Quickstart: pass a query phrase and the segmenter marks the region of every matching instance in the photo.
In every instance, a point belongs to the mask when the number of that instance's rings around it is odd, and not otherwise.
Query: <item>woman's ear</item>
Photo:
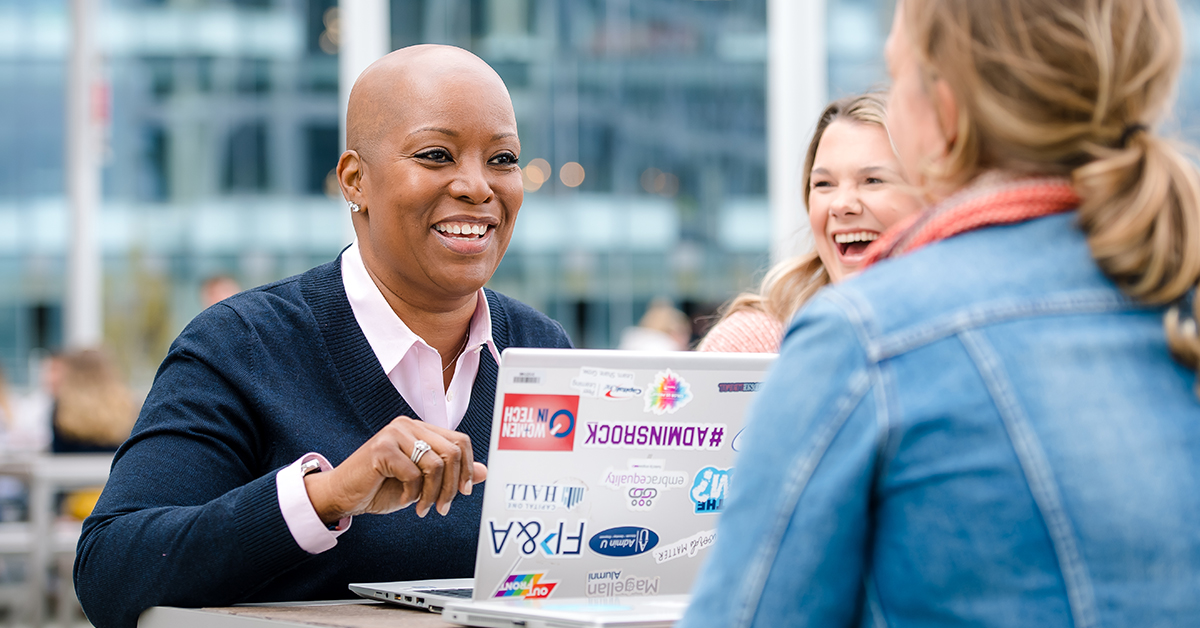
[[[346,201],[366,207],[365,198],[363,192],[363,163],[358,153],[353,150],[346,150],[339,159],[336,170],[339,186]]]
[[[934,87],[933,95],[936,101],[936,108],[940,130],[946,142],[946,152],[949,153],[957,141],[959,129],[959,110],[957,100],[948,83],[940,78],[936,78],[933,83]]]

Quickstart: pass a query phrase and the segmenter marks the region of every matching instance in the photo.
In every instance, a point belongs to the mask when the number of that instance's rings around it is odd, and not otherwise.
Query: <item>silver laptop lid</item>
[[[661,353],[577,350],[507,349],[502,357],[490,445],[488,480],[486,484],[475,576],[475,599],[603,598],[688,593],[702,560],[715,539],[716,520],[732,475],[738,440],[748,405],[774,356],[769,354]]]

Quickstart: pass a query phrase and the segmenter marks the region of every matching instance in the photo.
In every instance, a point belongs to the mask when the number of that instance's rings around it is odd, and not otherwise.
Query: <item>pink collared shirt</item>
[[[443,388],[441,355],[412,331],[394,312],[367,272],[356,241],[342,254],[342,280],[355,319],[389,379],[417,416],[429,424],[452,430],[456,428],[465,415],[479,366],[480,354],[485,346],[498,364],[500,359],[491,334],[490,310],[482,288],[478,294],[476,309],[470,322],[465,347],[458,359],[449,388]],[[327,529],[317,515],[308,497],[300,470],[303,461],[315,456],[320,460],[322,471],[332,468],[319,454],[310,453],[276,473],[276,484],[282,515],[293,537],[301,548],[314,555],[336,546],[336,538],[350,526],[350,518],[342,519],[335,530]]]

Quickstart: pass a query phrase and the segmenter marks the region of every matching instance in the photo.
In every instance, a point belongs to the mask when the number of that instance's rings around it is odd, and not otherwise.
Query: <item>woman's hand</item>
[[[367,513],[384,514],[405,508],[416,502],[417,516],[424,517],[435,503],[440,514],[446,515],[457,492],[469,496],[473,484],[486,480],[486,467],[474,461],[470,439],[466,434],[433,426],[405,417],[397,417],[338,466],[327,472],[307,474],[304,479],[309,498],[322,521],[329,525],[344,517]],[[411,455],[418,440],[425,441],[431,448],[414,463]]]

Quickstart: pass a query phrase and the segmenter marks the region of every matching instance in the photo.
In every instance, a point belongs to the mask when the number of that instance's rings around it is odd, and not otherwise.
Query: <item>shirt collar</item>
[[[415,343],[429,347],[426,342],[414,333],[395,313],[366,270],[356,241],[343,252],[341,268],[344,287],[355,318],[363,333],[385,372],[390,373],[410,351]],[[464,352],[487,345],[497,365],[500,359],[492,335],[490,308],[482,287],[478,293],[477,304],[469,326],[467,347]]]

